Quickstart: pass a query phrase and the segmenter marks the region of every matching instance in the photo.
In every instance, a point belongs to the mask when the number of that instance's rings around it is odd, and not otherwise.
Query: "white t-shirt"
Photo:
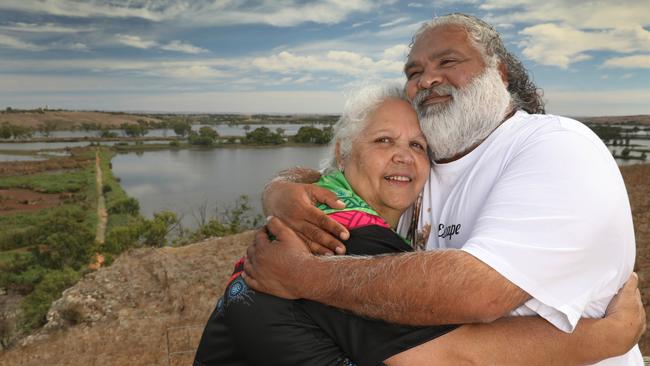
[[[495,130],[488,138],[469,154],[453,162],[434,165],[424,191],[419,227],[430,225],[431,229],[426,249],[451,248],[462,249],[484,262],[532,296],[531,300],[513,311],[511,315],[531,315],[538,314],[565,332],[572,332],[581,317],[602,317],[610,300],[628,278],[633,269],[635,256],[635,239],[627,193],[618,167],[607,148],[593,132],[577,121],[552,115],[532,115],[519,111]],[[598,365],[643,365],[643,360],[636,346],[626,355],[604,361]]]

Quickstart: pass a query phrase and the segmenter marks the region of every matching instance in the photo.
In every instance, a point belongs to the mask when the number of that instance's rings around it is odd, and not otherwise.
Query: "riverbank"
[[[87,275],[75,286],[65,292],[63,298],[54,305],[48,314],[48,325],[19,345],[0,355],[0,365],[25,365],[58,364],[86,366],[91,364],[114,365],[148,365],[155,364],[190,365],[204,324],[223,290],[233,264],[244,252],[252,238],[253,232],[218,238],[178,248],[142,249],[130,251],[118,258],[112,266]],[[634,220],[637,243],[637,260],[635,268],[640,278],[640,287],[647,311],[650,315],[650,213],[650,164],[621,167],[629,194]],[[645,335],[639,344],[643,354],[650,354],[650,336]]]

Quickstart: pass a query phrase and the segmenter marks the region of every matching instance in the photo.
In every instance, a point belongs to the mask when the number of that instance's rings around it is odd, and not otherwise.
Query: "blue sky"
[[[337,113],[341,111],[346,92],[363,83],[390,80],[403,83],[402,68],[412,34],[422,23],[433,16],[459,11],[479,16],[497,27],[511,51],[520,57],[540,87],[544,89],[550,113],[578,116],[601,115],[650,114],[650,0],[586,1],[554,0],[471,0],[461,1],[329,0],[317,1],[295,0],[184,0],[67,0],[49,1],[27,0],[1,0],[0,5],[0,107],[29,108],[43,106],[69,109],[234,113]]]

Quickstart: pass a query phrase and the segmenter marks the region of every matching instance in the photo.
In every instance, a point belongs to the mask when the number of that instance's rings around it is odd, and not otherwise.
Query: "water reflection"
[[[321,160],[327,157],[327,147],[282,147],[278,148],[246,148],[195,150],[169,150],[148,152],[139,156],[132,153],[116,155],[112,161],[114,174],[121,179],[121,184],[128,194],[140,200],[141,212],[150,218],[154,212],[167,209],[184,215],[183,224],[193,226],[195,221],[192,215],[203,203],[212,209],[233,203],[241,195],[248,195],[252,205],[257,212],[261,213],[260,198],[264,183],[281,170],[293,166],[300,166],[318,168]]]

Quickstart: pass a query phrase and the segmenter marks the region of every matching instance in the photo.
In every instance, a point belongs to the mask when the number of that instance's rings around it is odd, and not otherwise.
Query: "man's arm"
[[[384,362],[389,366],[411,366],[436,364],[437,365],[580,365],[591,364],[626,353],[637,343],[646,326],[645,312],[638,287],[638,278],[634,273],[608,306],[605,318],[599,319],[581,319],[573,333],[565,333],[560,331],[547,321],[539,317],[513,317],[503,318],[489,324],[477,324],[465,325],[441,337],[396,355]]]
[[[358,314],[395,323],[414,325],[489,322],[501,317],[527,300],[529,296],[490,267],[463,251],[455,250],[410,253],[372,257],[319,257],[312,255],[298,236],[278,219],[271,219],[267,226],[277,239],[271,243],[263,230],[259,232],[253,245],[248,248],[245,275],[247,283],[256,290],[287,298],[304,298],[352,311]]]
[[[263,210],[267,216],[271,215],[283,219],[309,247],[313,253],[322,255],[337,254],[345,254],[345,247],[338,239],[345,240],[349,237],[349,233],[344,227],[315,207],[316,202],[324,203],[333,208],[344,208],[343,204],[334,193],[327,189],[313,185],[320,177],[320,173],[314,170],[296,167],[280,172],[277,177],[270,181],[265,187],[262,197]]]

